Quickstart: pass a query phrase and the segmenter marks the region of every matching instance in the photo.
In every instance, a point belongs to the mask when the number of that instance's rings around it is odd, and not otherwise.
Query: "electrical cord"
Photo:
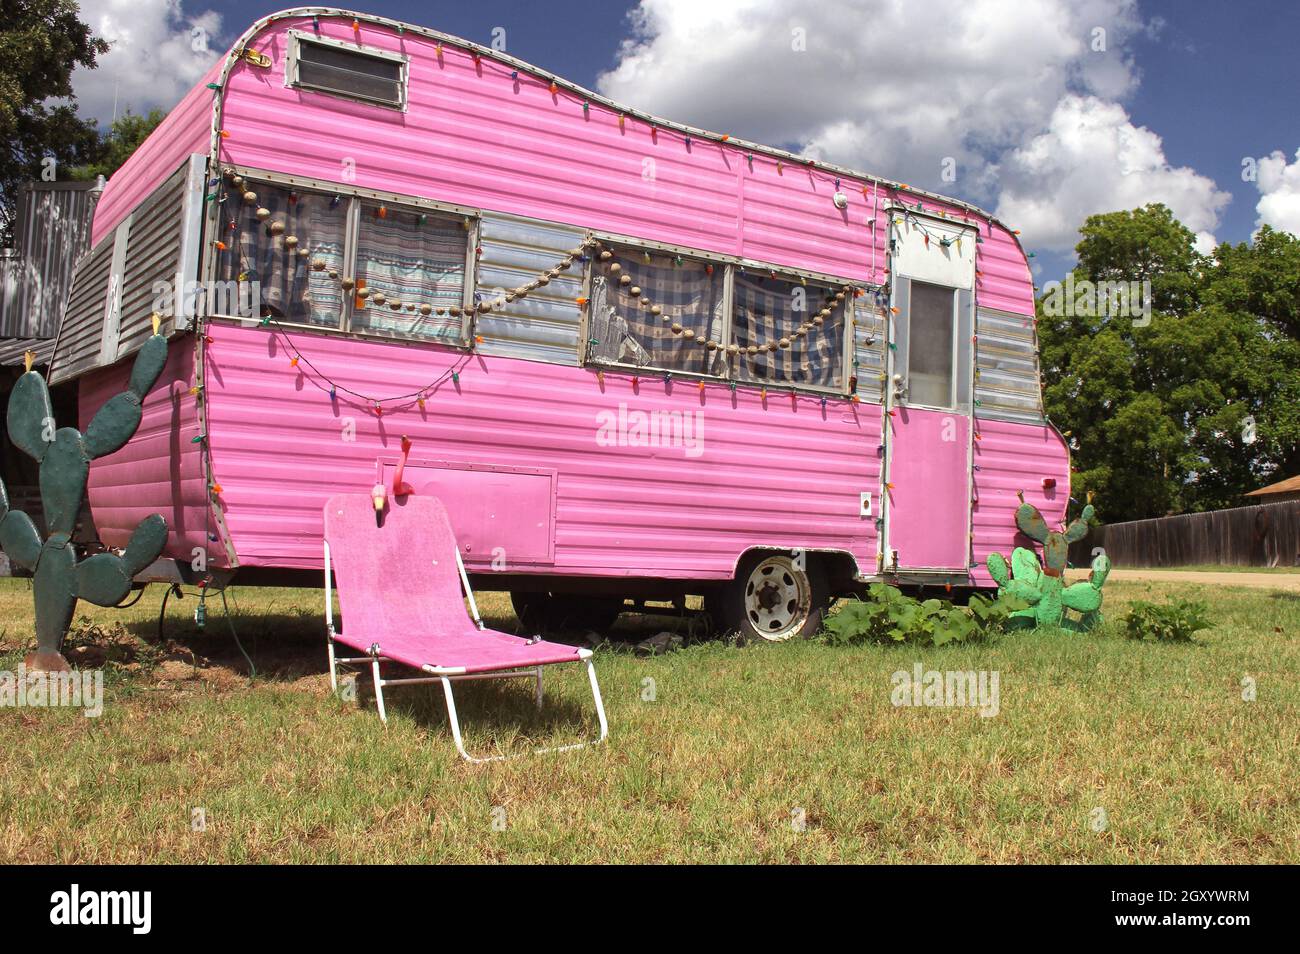
[[[226,596],[226,587],[221,587],[220,592],[223,604],[223,609],[226,620],[232,636],[237,646],[247,662],[250,670],[250,685],[256,678],[257,672],[254,663],[242,644],[235,629],[227,601]]]
[[[223,610],[229,631],[237,647],[249,666],[251,684],[257,676],[256,666],[243,645],[234,626],[224,586],[220,591],[223,606]],[[162,644],[164,637],[164,627],[166,608],[170,597],[174,594],[179,600],[184,598],[185,592],[179,583],[173,583],[165,591],[158,618],[157,637],[158,642]],[[202,603],[206,599],[206,590],[201,588],[196,594]]]
[[[129,602],[116,604],[113,608],[128,608],[137,604],[143,596],[148,584],[141,586],[134,599]]]

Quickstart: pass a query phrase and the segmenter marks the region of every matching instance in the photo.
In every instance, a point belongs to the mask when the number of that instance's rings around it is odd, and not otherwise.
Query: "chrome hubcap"
[[[759,563],[750,574],[745,588],[745,612],[754,630],[766,640],[775,641],[785,640],[799,632],[807,621],[811,605],[811,588],[805,571],[797,569],[790,557],[772,556]]]

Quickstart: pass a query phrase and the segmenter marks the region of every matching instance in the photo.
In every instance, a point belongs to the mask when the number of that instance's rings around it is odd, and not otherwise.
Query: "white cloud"
[[[738,0],[704,3],[695,0],[643,0],[632,14],[634,34],[621,48],[616,66],[597,80],[602,93],[674,119],[768,143],[795,144],[808,154],[917,184],[978,196],[990,194],[986,157],[1015,146],[1042,128],[1060,97],[1073,87],[1108,97],[1123,96],[1136,85],[1136,73],[1123,42],[1141,28],[1131,0],[932,0],[923,4],[885,0]],[[945,156],[957,160],[957,183],[944,182],[940,172]],[[1094,29],[1105,29],[1106,51],[1093,51]]]
[[[1219,243],[1213,232],[1205,231],[1196,232],[1194,243],[1195,250],[1204,255],[1211,255]]]
[[[222,15],[209,9],[195,15],[185,14],[179,0],[81,0],[81,18],[95,34],[112,44],[109,52],[99,57],[96,70],[76,69],[72,78],[80,115],[96,118],[104,127],[128,108],[139,115],[155,107],[168,111],[200,79],[225,48],[217,39],[222,27]]]
[[[1256,206],[1258,216],[1256,227],[1266,225],[1300,236],[1300,149],[1297,149],[1294,162],[1288,164],[1286,156],[1282,151],[1275,151],[1270,155],[1259,160],[1256,184],[1262,196]]]
[[[990,205],[1021,231],[1030,247],[1069,251],[1085,215],[1165,200],[1207,242],[1229,197],[1193,170],[1169,168],[1158,136],[1131,123],[1120,103],[1137,87],[1140,78],[1130,50],[1134,41],[1160,34],[1162,22],[1141,20],[1135,0],[928,0],[924,3],[886,0],[642,0],[632,14],[633,37],[623,43],[614,68],[598,78],[598,89],[613,98],[666,117],[761,142],[790,145],[806,154]],[[956,161],[957,181],[945,181],[941,171],[946,157]]]
[[[1090,97],[1068,95],[1057,104],[1046,130],[1006,157],[998,172],[1003,191],[998,205],[999,216],[1018,225],[1034,245],[1064,253],[1078,242],[1077,228],[1089,214],[1139,207],[1156,201],[1166,204],[1183,224],[1197,234],[1197,248],[1212,249],[1220,212],[1231,198],[1210,179],[1187,167],[1171,168],[1165,157],[1161,138],[1146,127],[1134,126],[1122,106]]]

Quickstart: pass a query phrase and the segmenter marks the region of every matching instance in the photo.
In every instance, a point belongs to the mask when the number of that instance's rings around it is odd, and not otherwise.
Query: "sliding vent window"
[[[340,328],[343,298],[341,284],[348,204],[319,193],[291,190],[228,176],[223,183],[224,200],[219,209],[225,227],[221,241],[227,248],[218,251],[219,277],[223,279],[208,305],[210,313],[247,317],[271,317],[281,322]]]
[[[706,262],[605,245],[596,252],[592,268],[588,361],[658,370],[719,375],[724,369],[722,339],[724,269]]]
[[[840,390],[843,384],[843,359],[845,332],[845,303],[853,293],[841,287],[794,281],[738,270],[734,275],[733,297],[734,301],[733,342],[728,348],[735,356],[735,378],[748,383],[803,386]]]
[[[314,90],[399,108],[405,107],[404,86],[405,61],[403,57],[376,50],[351,48],[295,35],[295,51],[290,68],[293,86]]]
[[[351,329],[408,338],[462,340],[461,308],[464,296],[469,234],[462,221],[438,217],[415,210],[365,202],[361,203],[355,276],[356,284]]]

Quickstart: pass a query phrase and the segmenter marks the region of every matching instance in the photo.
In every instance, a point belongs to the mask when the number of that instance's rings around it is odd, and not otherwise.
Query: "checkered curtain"
[[[844,334],[844,306],[839,304],[821,326],[812,325],[804,335],[791,337],[800,325],[832,302],[837,290],[828,286],[799,283],[737,272],[733,279],[734,315],[732,333],[734,342],[741,348],[736,365],[736,378],[745,382],[838,388],[841,380]],[[768,350],[768,346],[782,338],[790,338],[790,347]],[[758,348],[755,354],[747,353],[750,347]]]
[[[372,294],[382,291],[387,301],[379,306],[367,301],[363,309],[354,310],[351,324],[354,329],[396,333],[404,337],[435,338],[460,337],[461,319],[433,313],[425,317],[418,312],[421,304],[445,308],[462,303],[468,235],[460,222],[426,215],[421,222],[419,212],[367,203],[361,205],[357,256],[356,277]],[[394,301],[402,303],[400,309],[391,308]]]
[[[612,249],[614,257],[606,262],[594,260],[591,302],[591,354],[595,359],[655,369],[699,373],[721,373],[723,367],[722,349],[709,351],[701,342],[711,339],[721,343],[722,325],[723,269],[719,266],[710,270],[706,263],[686,260],[677,265],[675,256]],[[695,333],[695,341],[671,330],[674,323]],[[660,306],[661,315],[651,314],[650,304]],[[641,288],[641,296],[632,296],[630,288]],[[620,266],[618,272],[609,268],[615,262]]]
[[[243,273],[246,281],[259,283],[260,305],[258,315],[271,315],[281,320],[336,328],[340,326],[343,300],[339,280],[328,277],[330,269],[342,274],[347,202],[331,207],[331,196],[315,193],[290,191],[264,183],[246,182],[242,189],[256,193],[256,202],[243,202],[239,189],[230,189],[223,211],[238,203],[232,218],[227,218],[227,251],[222,253],[221,278],[234,281]],[[298,239],[297,249],[289,250],[284,240],[292,235]],[[272,223],[284,223],[284,232],[274,236],[271,231]],[[257,219],[257,208],[265,208],[271,213],[265,221]],[[325,261],[325,271],[312,271],[311,263]]]

